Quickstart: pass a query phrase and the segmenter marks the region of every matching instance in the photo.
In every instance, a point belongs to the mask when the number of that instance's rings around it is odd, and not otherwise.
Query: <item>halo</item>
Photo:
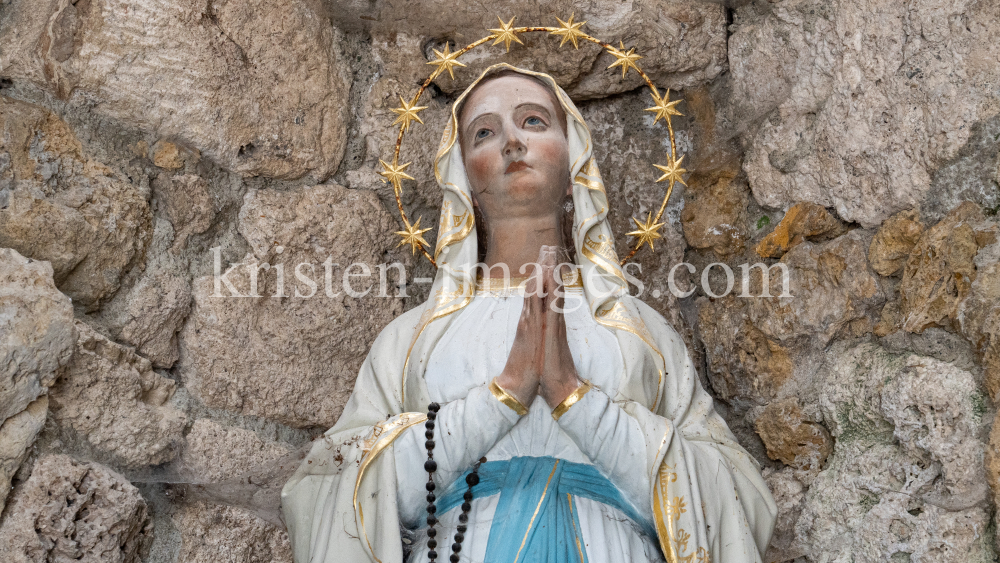
[[[654,105],[644,111],[654,112],[654,124],[662,118],[667,125],[670,144],[666,165],[653,164],[662,174],[655,182],[669,182],[662,202],[655,216],[649,211],[645,221],[632,217],[638,229],[625,234],[634,237],[634,247],[621,262],[622,266],[645,245],[655,252],[654,241],[662,237],[660,230],[666,223],[660,222],[676,182],[686,185],[683,175],[689,172],[680,166],[684,157],[677,158],[676,142],[671,117],[683,115],[674,107],[682,100],[669,101],[670,89],[661,97],[658,89],[636,63],[642,57],[632,48],[626,50],[621,40],[617,48],[580,30],[587,22],[574,22],[574,13],[566,22],[557,17],[559,27],[513,27],[514,16],[506,23],[498,17],[500,27],[487,30],[492,33],[452,53],[447,43],[442,51],[432,50],[437,58],[427,63],[436,67],[409,102],[399,95],[401,106],[392,110],[397,116],[392,125],[400,124],[391,163],[379,159],[383,181],[392,185],[399,213],[406,229],[394,232],[402,238],[397,246],[410,245],[413,255],[418,250],[436,267],[436,262],[427,250],[429,244],[422,235],[431,228],[420,229],[420,217],[412,224],[402,204],[402,180],[416,180],[405,171],[413,162],[399,163],[399,155],[403,137],[414,121],[424,124],[418,113],[428,107],[417,105],[421,96],[432,81],[445,72],[454,80],[454,68],[466,66],[457,59],[472,50],[493,40],[492,46],[503,43],[508,53],[512,43],[523,44],[517,34],[542,32],[561,37],[560,48],[568,42],[578,49],[581,40],[597,44],[616,58],[608,69],[620,67],[623,80],[630,69],[636,71],[645,82],[651,93]]]

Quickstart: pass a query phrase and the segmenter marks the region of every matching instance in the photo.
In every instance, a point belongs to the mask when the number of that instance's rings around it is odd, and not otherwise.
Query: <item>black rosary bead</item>
[[[436,549],[438,545],[436,539],[437,532],[434,527],[438,522],[436,515],[436,496],[433,491],[436,487],[431,474],[435,472],[437,468],[436,462],[433,458],[433,450],[435,446],[434,433],[436,414],[441,407],[436,403],[431,403],[428,407],[425,436],[426,438],[425,447],[428,453],[424,468],[428,473],[427,492],[427,534],[428,538],[427,545],[429,550],[427,555],[430,562],[435,562],[438,555]],[[463,496],[465,502],[461,505],[461,512],[458,518],[459,524],[451,547],[453,552],[449,558],[452,563],[459,563],[461,547],[467,527],[473,496],[472,488],[480,482],[478,471],[481,464],[486,462],[486,458],[481,458],[473,467],[472,471],[466,477],[466,482],[469,488]]]

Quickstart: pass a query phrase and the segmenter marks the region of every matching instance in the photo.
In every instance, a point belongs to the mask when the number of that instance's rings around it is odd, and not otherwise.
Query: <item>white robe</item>
[[[491,462],[520,456],[549,457],[596,466],[649,523],[653,520],[648,494],[644,439],[639,423],[609,398],[617,393],[624,366],[616,336],[593,319],[583,300],[583,292],[570,290],[566,298],[567,340],[579,375],[595,386],[556,421],[544,400],[538,396],[522,418],[495,398],[486,386],[502,371],[510,353],[523,304],[523,296],[509,293],[479,293],[451,324],[432,353],[425,374],[430,399],[443,405],[438,413],[434,457],[439,467],[435,475],[438,486],[450,484],[483,455]],[[647,535],[620,510],[579,496],[575,501],[586,558],[592,563],[664,561],[656,538]],[[427,561],[426,513],[424,425],[420,424],[408,428],[393,444],[401,523],[410,529],[419,528],[410,562]],[[474,499],[460,561],[482,562],[485,558],[489,534],[499,495]],[[439,560],[447,562],[460,508],[438,515]]]

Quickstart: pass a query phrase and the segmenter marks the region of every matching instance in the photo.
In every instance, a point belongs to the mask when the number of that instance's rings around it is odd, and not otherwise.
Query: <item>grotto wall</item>
[[[424,0],[0,0],[0,561],[291,562],[290,547],[276,508],[276,488],[311,440],[337,421],[370,344],[388,321],[427,299],[427,286],[384,284],[359,297],[326,293],[323,263],[402,264],[409,279],[433,275],[432,266],[395,243],[400,223],[392,190],[376,172],[395,144],[394,108],[428,76],[433,50],[465,45],[515,15],[519,25],[552,25],[573,13],[595,37],[636,49],[651,80],[683,99],[674,122],[690,177],[673,192],[657,251],[637,254],[643,298],[682,332],[705,385],[740,441],[760,463],[781,511],[767,562],[995,562],[1000,488],[1000,425],[994,425],[1000,382],[1000,3],[990,0],[805,0],[497,2],[484,9]],[[613,59],[592,45],[577,50],[536,33],[505,53],[501,45],[478,51],[452,79],[443,73],[420,101],[428,107],[403,144],[411,175],[404,202],[412,217],[436,218],[440,202],[431,162],[453,98],[489,63],[504,61],[552,74],[577,102],[593,133],[621,254],[632,219],[658,207],[662,194],[651,165],[664,159],[666,128],[645,111],[651,98],[636,74],[605,70]],[[728,282],[718,263],[775,265],[766,281],[758,268],[746,279],[750,297],[719,294]],[[677,276],[681,298],[669,289],[669,273],[683,261],[697,273]],[[293,275],[301,262],[314,264],[312,288]]]

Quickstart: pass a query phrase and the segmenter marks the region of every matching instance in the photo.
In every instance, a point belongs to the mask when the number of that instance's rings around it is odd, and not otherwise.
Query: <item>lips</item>
[[[522,161],[514,161],[509,164],[504,174],[508,174],[529,168],[527,164]]]

